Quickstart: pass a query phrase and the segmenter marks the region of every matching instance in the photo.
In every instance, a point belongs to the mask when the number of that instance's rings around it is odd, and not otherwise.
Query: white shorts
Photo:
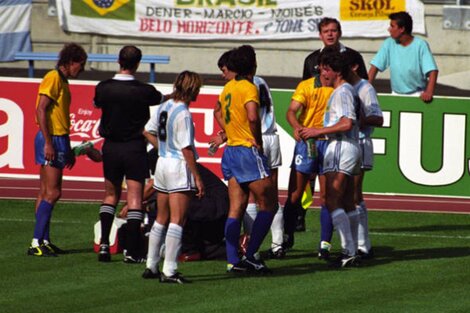
[[[373,151],[373,146],[372,139],[370,138],[361,138],[363,139],[359,139],[359,145],[361,153],[362,161],[361,165],[361,169],[366,170],[372,170],[373,166],[373,160],[374,156]]]
[[[279,168],[282,164],[282,157],[280,147],[280,142],[278,134],[262,134],[263,146],[263,152],[267,159],[267,164],[270,169]]]
[[[341,172],[347,175],[358,175],[360,172],[361,161],[360,150],[359,145],[357,140],[353,140],[348,138],[343,138],[339,140],[335,139],[329,139],[325,154],[323,169],[323,173],[334,172]]]
[[[157,190],[162,192],[169,193],[189,191],[195,191],[196,189],[194,178],[185,160],[179,160],[181,159],[158,157],[154,178],[154,183],[153,187]]]

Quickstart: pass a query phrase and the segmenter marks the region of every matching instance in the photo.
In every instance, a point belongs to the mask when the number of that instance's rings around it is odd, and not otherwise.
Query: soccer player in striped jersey
[[[360,174],[355,177],[355,201],[356,207],[359,212],[358,245],[358,254],[365,259],[373,257],[373,253],[369,236],[368,225],[368,217],[367,208],[363,196],[362,188],[365,172],[373,169],[373,145],[371,137],[375,127],[381,127],[383,124],[383,114],[380,107],[375,89],[366,79],[362,79],[357,73],[358,69],[358,63],[346,52],[345,56],[351,67],[351,73],[349,81],[354,87],[358,95],[360,103],[359,132],[359,144],[361,151],[362,161]]]
[[[178,75],[174,84],[174,90],[171,99],[162,104],[146,125],[144,135],[158,150],[159,156],[155,170],[154,187],[157,191],[157,218],[150,231],[146,269],[143,274],[143,278],[159,278],[162,283],[177,283],[182,284],[190,282],[177,271],[177,261],[182,245],[183,228],[191,198],[195,194],[200,198],[204,195],[205,191],[201,176],[196,165],[197,155],[194,142],[194,125],[189,108],[190,102],[195,101],[199,93],[202,81],[199,75],[193,72],[185,71]],[[158,265],[162,257],[161,247],[165,242],[165,255],[161,274]]]
[[[359,175],[361,158],[358,140],[358,131],[357,114],[359,107],[354,87],[346,81],[350,72],[350,66],[344,57],[337,51],[327,48],[326,47],[320,58],[321,74],[327,84],[335,89],[328,102],[324,120],[324,128],[302,128],[299,133],[301,138],[305,139],[327,136],[328,142],[324,158],[323,169],[326,179],[326,205],[331,215],[334,226],[340,236],[342,252],[333,265],[341,267],[351,266],[357,263],[356,251],[357,247],[357,232],[359,215],[354,204],[354,175]]]

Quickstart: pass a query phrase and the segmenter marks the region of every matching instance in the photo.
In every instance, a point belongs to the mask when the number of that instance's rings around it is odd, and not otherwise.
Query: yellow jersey
[[[36,108],[38,107],[40,95],[44,95],[51,99],[52,101],[46,110],[46,121],[50,135],[59,136],[69,134],[70,130],[70,112],[71,96],[67,79],[60,74],[58,70],[52,70],[45,75],[39,87],[37,100],[36,103]]]
[[[247,103],[253,101],[259,106],[259,98],[257,89],[255,85],[246,79],[235,78],[229,81],[225,86],[219,97],[219,102],[221,106],[222,116],[224,122],[226,135],[227,135],[227,145],[232,146],[241,146],[250,147],[254,145],[250,142],[255,140],[250,128],[247,113],[245,106]]]
[[[330,87],[315,87],[315,76],[299,83],[292,97],[292,99],[302,104],[302,109],[298,119],[299,122],[302,126],[312,128],[310,127],[323,128],[323,121],[328,101],[334,89]]]

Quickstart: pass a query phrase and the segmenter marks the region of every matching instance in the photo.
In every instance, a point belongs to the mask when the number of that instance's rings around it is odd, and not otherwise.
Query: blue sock
[[[333,225],[331,215],[326,206],[322,204],[320,214],[321,234],[321,241],[325,241],[331,243],[331,241],[333,233]]]
[[[43,200],[42,200],[39,205],[36,214],[36,223],[35,225],[33,238],[35,238],[41,241],[44,239],[44,235],[46,231],[47,225],[49,222],[51,217],[53,206],[53,205]]]
[[[44,230],[43,240],[45,240],[49,242],[50,242],[50,219],[49,219],[46,225],[45,232]]]
[[[259,211],[255,220],[253,224],[252,231],[246,253],[247,257],[252,258],[255,253],[257,252],[263,241],[270,229],[274,215],[272,212],[266,211]]]
[[[234,218],[227,218],[225,225],[226,252],[227,256],[227,260],[229,264],[237,264],[239,261],[238,252],[241,224],[239,220]]]

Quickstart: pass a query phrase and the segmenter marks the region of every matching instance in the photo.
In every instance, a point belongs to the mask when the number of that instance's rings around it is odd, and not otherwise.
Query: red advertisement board
[[[0,176],[17,177],[23,177],[34,176],[38,174],[38,168],[34,161],[34,138],[38,130],[35,120],[35,106],[38,87],[41,80],[25,79],[12,79],[4,80],[0,79]],[[93,106],[94,87],[97,82],[84,82],[77,81],[70,84],[72,96],[71,115],[72,124],[70,136],[73,147],[84,140],[92,141],[97,149],[101,148],[103,140],[99,135],[98,129],[101,111]],[[196,149],[200,157],[199,161],[220,176],[220,160],[222,153],[221,149],[213,156],[208,156],[209,139],[218,132],[219,128],[213,117],[213,107],[217,100],[217,91],[207,93],[203,91],[196,102],[190,104],[190,109],[194,118]],[[103,180],[101,163],[96,163],[84,156],[77,157],[77,162],[73,169],[64,171],[64,179],[75,180]],[[160,85],[156,87],[164,93],[172,91],[170,86]]]

